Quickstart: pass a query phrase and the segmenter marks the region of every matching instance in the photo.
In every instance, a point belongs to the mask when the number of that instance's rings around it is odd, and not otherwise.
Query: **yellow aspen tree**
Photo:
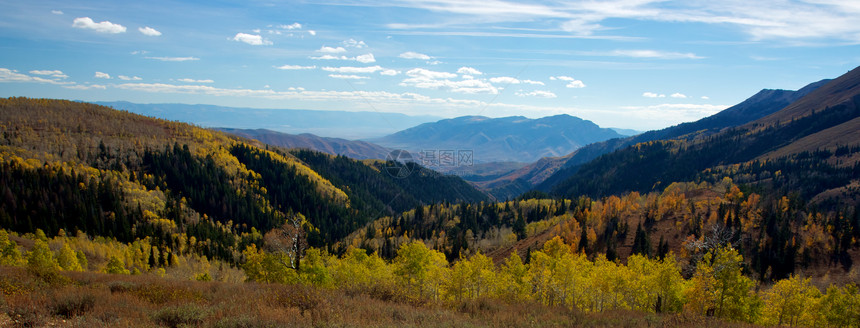
[[[810,315],[814,312],[815,306],[821,294],[819,290],[810,284],[810,278],[803,279],[795,275],[785,279],[778,281],[771,289],[764,293],[764,306],[762,319],[765,324],[771,325],[808,326],[814,323]]]

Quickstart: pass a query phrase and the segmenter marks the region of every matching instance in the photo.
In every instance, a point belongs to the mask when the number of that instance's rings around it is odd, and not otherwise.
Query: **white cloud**
[[[409,59],[429,60],[433,58],[432,57],[425,54],[409,51],[411,52],[406,52],[402,53],[398,56],[399,58],[408,59]]]
[[[95,30],[96,32],[105,33],[115,34],[122,33],[126,32],[127,28],[119,24],[115,24],[108,21],[103,21],[96,24],[90,17],[78,17],[80,18],[75,18],[72,25],[74,28],[89,29]]]
[[[318,67],[314,66],[309,66],[291,65],[285,65],[276,67],[277,69],[286,70],[304,70],[315,69]]]
[[[346,47],[360,48],[358,49],[367,47],[367,44],[363,41],[358,41],[354,39],[350,39],[343,41],[343,43]]]
[[[407,75],[414,78],[440,79],[447,79],[456,78],[457,74],[450,73],[444,72],[433,71],[421,68],[416,68],[406,72],[406,76]]]
[[[333,47],[323,46],[316,52],[327,53],[342,53],[346,52],[346,49],[342,47]]]
[[[51,10],[51,13],[57,15],[63,15],[64,13],[63,11],[59,10]]]
[[[377,65],[376,66],[364,67],[322,67],[321,69],[325,71],[339,73],[374,73],[378,71],[382,71],[384,69]]]
[[[472,94],[483,93],[498,94],[498,89],[488,82],[483,80],[471,79],[465,79],[457,81],[450,80],[456,78],[457,74],[433,71],[421,68],[416,68],[406,72],[408,78],[403,80],[399,85],[427,89],[447,90],[452,92]]]
[[[617,56],[637,58],[660,59],[700,59],[705,58],[692,53],[666,52],[654,50],[616,50],[609,53],[608,55]]]
[[[664,98],[667,96],[664,94],[659,94],[651,92],[645,92],[641,95],[644,97],[651,98]]]
[[[95,78],[107,79],[111,79],[111,77],[110,75],[106,73],[96,71],[94,75]]]
[[[243,42],[250,45],[272,45],[272,42],[263,38],[259,35],[248,34],[244,33],[238,33],[231,39],[234,41]]]
[[[457,71],[457,73],[462,74],[475,76],[473,75],[480,75],[484,74],[480,71],[474,68],[470,67],[460,67]]]
[[[369,77],[365,76],[352,75],[332,74],[330,74],[329,77],[340,79],[352,79],[356,80],[361,79],[369,79]]]
[[[490,82],[494,83],[509,84],[519,84],[520,80],[517,79],[512,77],[493,77],[495,78],[490,78]]]
[[[521,80],[522,83],[526,84],[539,85],[543,86],[545,85],[544,83],[540,81],[526,80]]]
[[[566,88],[585,88],[586,86],[583,81],[577,80],[573,80],[575,81],[570,81],[566,86]]]
[[[147,59],[159,60],[160,61],[174,62],[195,61],[200,59],[196,57],[195,57],[144,57]]]
[[[551,75],[550,80],[556,80],[569,81],[573,81],[577,80],[573,78],[568,76],[552,76]]]
[[[603,26],[617,23],[617,19],[674,23],[697,23],[723,26],[746,33],[753,40],[800,40],[804,39],[843,40],[856,43],[860,41],[860,24],[856,24],[856,18],[860,12],[860,5],[855,1],[832,0],[796,1],[773,0],[767,1],[685,1],[628,0],[527,3],[499,0],[482,2],[442,1],[407,1],[410,7],[439,13],[461,15],[459,21],[470,21],[486,23],[547,21],[560,22],[558,27],[577,36],[591,36],[597,31],[612,30],[629,26]],[[398,29],[443,29],[451,24],[406,24],[394,23],[386,26]],[[508,33],[513,36],[537,33]]]
[[[67,82],[50,79],[18,73],[17,71],[4,68],[0,68],[0,82],[28,82],[45,83],[59,85],[67,85],[74,84],[74,82]]]
[[[308,57],[315,60],[353,60],[356,58],[352,57],[352,58],[344,56],[324,55],[320,56],[314,57]]]
[[[176,79],[176,81],[188,83],[214,83],[214,80],[208,79],[204,79],[198,80],[187,78],[183,78],[179,79]]]
[[[355,60],[362,63],[371,63],[376,62],[374,55],[371,53],[367,53],[369,54],[360,55],[355,57]]]
[[[386,69],[380,72],[381,75],[391,76],[395,76],[401,73],[401,72],[396,70],[390,69]]]
[[[139,81],[143,79],[137,76],[133,76],[131,77],[123,75],[118,75],[117,78],[121,79],[119,80],[132,81]]]
[[[307,31],[311,36],[315,36],[317,33],[317,32],[313,30],[309,30]]]
[[[701,99],[706,100],[708,100],[711,99],[707,96],[701,96]]]
[[[278,27],[282,29],[290,30],[301,29],[302,27],[302,25],[301,24],[296,22],[297,23],[295,23],[288,25],[279,25]]]
[[[556,98],[557,96],[556,94],[550,91],[535,90],[535,91],[528,92],[524,92],[521,90],[516,93],[517,96],[524,97],[533,96],[531,97],[548,98]]]
[[[71,85],[63,86],[63,88],[71,89],[76,90],[86,90],[97,89],[104,90],[108,88],[104,85],[95,84],[83,85],[77,84],[75,85]]]
[[[64,79],[69,77],[61,71],[59,70],[32,70],[28,73],[36,75],[46,75],[56,79]]]
[[[139,27],[138,30],[143,34],[147,36],[161,36],[162,34],[161,32],[155,29],[148,26],[144,27]]]
[[[674,93],[670,95],[670,97],[675,98],[687,98],[687,96],[683,94],[679,93]]]

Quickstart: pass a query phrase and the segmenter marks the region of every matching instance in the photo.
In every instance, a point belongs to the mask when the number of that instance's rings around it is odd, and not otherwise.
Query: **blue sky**
[[[97,101],[123,100],[141,103],[185,103],[248,107],[391,112],[449,117],[468,115],[539,117],[558,114],[572,114],[603,126],[649,130],[698,119],[738,103],[763,88],[796,89],[820,79],[837,77],[860,64],[860,2],[839,0],[789,1],[653,1],[649,0],[516,2],[491,0],[477,1],[427,0],[364,1],[38,1],[0,0],[0,96],[25,96]]]

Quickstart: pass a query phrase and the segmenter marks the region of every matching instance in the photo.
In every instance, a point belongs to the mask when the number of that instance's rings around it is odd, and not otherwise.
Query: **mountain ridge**
[[[474,162],[530,162],[546,156],[560,156],[591,142],[613,138],[622,136],[613,130],[600,127],[590,121],[564,114],[534,119],[518,116],[491,118],[480,116],[467,116],[426,123],[384,137],[366,140],[390,148],[398,148],[416,152],[424,150],[465,150],[474,151]]]

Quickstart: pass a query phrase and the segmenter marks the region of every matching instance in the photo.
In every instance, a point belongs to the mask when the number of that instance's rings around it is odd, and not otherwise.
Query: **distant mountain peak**
[[[495,118],[480,116],[466,116],[426,123],[380,138],[368,140],[386,147],[404,149],[412,151],[435,150],[462,150],[474,152],[474,161],[485,163],[501,161],[508,162],[532,162],[544,156],[562,156],[589,143],[620,137],[614,130],[601,128],[592,122],[565,114],[533,119],[522,116],[514,116]]]

